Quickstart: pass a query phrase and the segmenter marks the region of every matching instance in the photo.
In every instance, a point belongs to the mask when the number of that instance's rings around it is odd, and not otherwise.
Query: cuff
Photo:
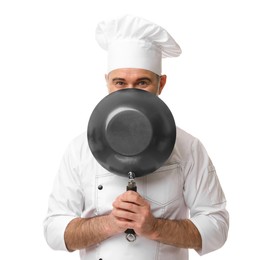
[[[68,251],[68,250],[65,244],[64,237],[64,233],[66,228],[70,221],[77,217],[69,216],[54,216],[56,217],[51,217],[46,221],[49,223],[46,223],[44,231],[45,238],[48,244],[51,248],[55,250],[59,250]]]

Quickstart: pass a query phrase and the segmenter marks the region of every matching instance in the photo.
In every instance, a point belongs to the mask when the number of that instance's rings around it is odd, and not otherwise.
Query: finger
[[[117,197],[113,203],[113,206],[116,207],[121,207],[126,208],[123,205],[126,203],[130,203],[138,205],[141,205],[141,202],[140,195],[135,192],[132,193],[126,192],[125,193]]]
[[[134,221],[136,217],[136,215],[134,213],[127,211],[119,209],[113,209],[112,214],[118,221],[123,222],[134,222]]]
[[[141,210],[141,206],[139,206],[133,203],[125,202],[114,202],[113,204],[113,208],[116,213],[118,212],[122,212],[119,214],[130,213],[135,214],[139,214]],[[131,218],[135,217],[136,216],[131,216]]]
[[[136,192],[132,191],[128,191],[121,195],[120,199],[125,202],[130,202],[134,204],[140,205],[141,206],[145,204],[145,202],[144,198],[142,198],[140,194]]]

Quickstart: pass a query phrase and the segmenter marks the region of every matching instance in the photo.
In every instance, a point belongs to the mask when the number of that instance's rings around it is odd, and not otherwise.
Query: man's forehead
[[[141,69],[133,69],[129,68],[131,69],[119,69],[111,71],[108,75],[109,77],[109,79],[119,78],[123,79],[128,78],[150,78],[154,77],[155,74],[152,72],[147,70]]]

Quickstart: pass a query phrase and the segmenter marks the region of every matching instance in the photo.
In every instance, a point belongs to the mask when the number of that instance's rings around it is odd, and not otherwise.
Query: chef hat
[[[108,52],[108,73],[113,70],[121,68],[139,68],[149,70],[161,76],[161,64],[162,58],[169,57],[175,57],[181,55],[181,50],[179,46],[167,31],[161,27],[151,22],[136,16],[127,15],[117,19],[100,22],[96,29],[96,40],[101,47]]]

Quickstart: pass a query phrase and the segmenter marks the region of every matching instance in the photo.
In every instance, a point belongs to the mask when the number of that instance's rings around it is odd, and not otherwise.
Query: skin
[[[195,226],[189,219],[179,220],[171,220],[155,218],[152,213],[149,202],[142,197],[139,193],[132,191],[127,191],[115,198],[112,211],[107,215],[90,218],[75,218],[69,223],[65,231],[65,243],[69,251],[72,251],[85,248],[101,242],[108,238],[118,234],[123,233],[129,228],[134,230],[138,236],[142,236],[148,239],[158,241],[165,244],[183,248],[192,248],[198,250],[202,248],[202,241],[200,233]],[[125,88],[136,88],[145,90],[155,94],[160,95],[166,83],[166,75],[159,76],[150,71],[141,69],[133,69],[128,68],[124,69],[118,69],[111,72],[105,76],[109,93]]]
[[[166,79],[167,79],[166,75],[159,76],[152,72],[147,70],[139,69],[132,69],[119,69],[111,71],[108,75],[105,75],[105,77],[109,93],[122,89],[127,88],[136,88],[144,90],[152,93],[158,95],[160,95],[166,83]]]

